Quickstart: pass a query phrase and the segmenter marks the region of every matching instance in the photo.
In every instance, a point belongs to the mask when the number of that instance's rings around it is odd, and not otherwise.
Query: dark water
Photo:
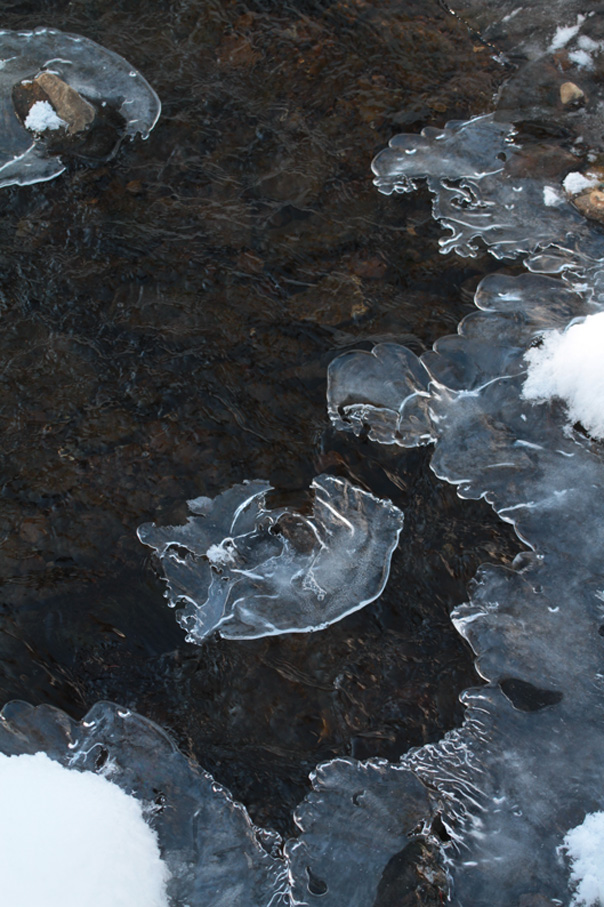
[[[485,111],[504,73],[486,48],[436,2],[112,2],[3,3],[0,26],[16,30],[45,25],[84,35],[126,57],[150,81],[162,100],[163,114],[149,141],[126,144],[113,161],[92,167],[77,158],[55,182],[2,190],[0,198],[1,497],[0,698],[53,703],[78,718],[98,699],[113,699],[159,722],[249,809],[254,821],[289,832],[291,807],[305,794],[307,773],[320,761],[342,754],[396,758],[409,747],[436,739],[462,719],[457,693],[477,681],[470,654],[447,618],[481,561],[509,561],[520,545],[484,503],[463,503],[432,475],[425,452],[392,452],[330,432],[325,413],[325,374],[330,358],[346,349],[392,338],[421,353],[471,310],[474,285],[492,265],[486,258],[465,262],[440,255],[426,194],[386,199],[372,187],[369,162],[393,134]],[[217,493],[247,478],[267,478],[281,501],[301,503],[311,479],[322,470],[347,477],[405,510],[406,522],[387,591],[378,602],[321,633],[240,643],[215,640],[200,648],[188,645],[162,598],[162,587],[134,531],[142,521],[184,519],[186,498]]]

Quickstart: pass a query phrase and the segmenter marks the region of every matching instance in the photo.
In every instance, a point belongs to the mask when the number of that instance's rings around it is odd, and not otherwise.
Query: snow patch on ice
[[[597,907],[604,904],[604,866],[602,855],[604,851],[604,812],[589,813],[582,824],[572,829],[566,834],[561,850],[567,854],[571,863],[570,883],[574,889],[572,907]]]
[[[544,204],[548,207],[552,207],[560,205],[564,200],[557,188],[549,186],[545,186],[543,190],[543,198]]]
[[[564,189],[571,195],[575,195],[589,188],[596,186],[600,181],[598,177],[594,175],[585,175],[577,171],[573,171],[566,176],[563,182]]]
[[[36,755],[0,756],[0,851],[2,855],[2,903],[11,907],[64,907],[69,890],[78,892],[77,901],[90,907],[167,907],[166,885],[169,873],[161,858],[155,834],[144,820],[141,804],[105,778],[97,774],[68,769],[39,751]]]
[[[566,46],[570,40],[576,36],[586,18],[584,14],[579,14],[575,25],[558,27],[549,48],[549,52],[554,52]]]
[[[570,423],[578,421],[595,437],[604,439],[604,312],[587,316],[581,323],[572,323],[562,332],[554,330],[544,333],[542,345],[529,350],[525,356],[529,366],[528,375],[523,390],[523,397],[534,402],[544,402],[558,396],[567,404]]]
[[[33,132],[40,133],[49,130],[54,130],[67,126],[67,122],[60,118],[49,102],[45,101],[37,101],[32,106],[29,111],[28,115],[24,122],[25,127]]]

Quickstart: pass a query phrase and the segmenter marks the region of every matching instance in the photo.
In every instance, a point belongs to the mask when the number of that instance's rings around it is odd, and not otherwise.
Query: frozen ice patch
[[[403,523],[403,513],[388,500],[381,500],[342,479],[324,475],[313,480],[314,499],[310,515],[283,508],[270,509],[265,501],[271,486],[261,481],[249,482],[227,490],[213,500],[202,497],[188,503],[192,514],[184,526],[158,527],[147,523],[138,529],[139,540],[156,550],[167,584],[167,596],[171,606],[183,606],[176,616],[191,642],[200,643],[216,629],[223,637],[247,639],[292,632],[306,632],[322,629],[375,600],[383,590],[389,574],[391,556],[396,547]]]
[[[530,349],[525,356],[529,366],[528,374],[523,390],[523,398],[541,403],[556,397],[566,402],[570,424],[579,421],[590,434],[597,438],[604,439],[604,312],[587,316],[581,323],[571,323],[564,332],[551,331],[544,334],[541,346]]]
[[[570,882],[574,890],[572,902],[573,907],[600,907],[604,902],[604,864],[602,857],[604,850],[604,812],[589,813],[582,824],[570,830],[566,835],[561,849],[568,857],[571,865]]]
[[[161,858],[155,834],[145,822],[140,802],[100,775],[67,769],[41,752],[34,755],[5,756],[0,754],[0,850],[2,854],[2,903],[9,907],[65,907],[67,890],[79,892],[77,899],[89,907],[121,907],[167,907],[166,885],[169,873]]]

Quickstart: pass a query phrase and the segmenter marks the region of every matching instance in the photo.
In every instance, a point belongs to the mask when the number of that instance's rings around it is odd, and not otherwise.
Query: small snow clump
[[[564,189],[571,195],[576,195],[587,189],[592,188],[598,185],[600,181],[599,177],[593,174],[589,174],[585,175],[577,171],[573,171],[566,176],[563,182]]]
[[[0,756],[0,836],[2,904],[6,907],[63,907],[72,901],[91,907],[168,907],[166,888],[169,872],[161,858],[155,834],[145,821],[139,801],[105,778],[92,772],[69,769],[40,752],[34,755]]]
[[[55,130],[68,125],[64,120],[60,118],[48,101],[37,101],[32,105],[24,122],[24,126],[29,130],[38,133],[48,130]]]
[[[604,850],[604,812],[588,813],[582,824],[569,830],[565,837],[560,850],[567,855],[570,861],[570,883],[574,890],[571,907],[601,907],[604,903],[604,864],[602,857]]]
[[[528,374],[522,392],[524,399],[536,402],[544,402],[554,397],[562,399],[567,405],[570,424],[578,422],[595,438],[604,439],[604,312],[588,316],[582,322],[573,322],[562,332],[553,330],[542,334],[542,345],[531,349],[524,355],[528,365]]]

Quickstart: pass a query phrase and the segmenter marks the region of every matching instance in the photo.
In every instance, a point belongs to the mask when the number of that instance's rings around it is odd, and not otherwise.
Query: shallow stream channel
[[[569,424],[562,400],[532,402],[521,395],[528,351],[543,333],[604,309],[602,242],[604,158],[604,23],[598,3],[442,3],[435,0],[47,0],[0,5],[0,677],[0,754],[46,753],[65,765],[106,775],[143,803],[170,873],[165,904],[171,907],[430,907],[544,907],[597,904],[572,868],[565,834],[604,807],[601,666],[604,587],[601,566],[602,438],[578,417]],[[92,101],[100,126],[82,142],[35,130],[29,171],[14,146],[36,70],[52,70],[53,56],[64,80]],[[568,622],[553,627],[534,615],[566,608]],[[17,77],[8,73],[21,53],[27,60]],[[552,451],[574,466],[562,473]],[[17,900],[2,907],[46,907]]]

